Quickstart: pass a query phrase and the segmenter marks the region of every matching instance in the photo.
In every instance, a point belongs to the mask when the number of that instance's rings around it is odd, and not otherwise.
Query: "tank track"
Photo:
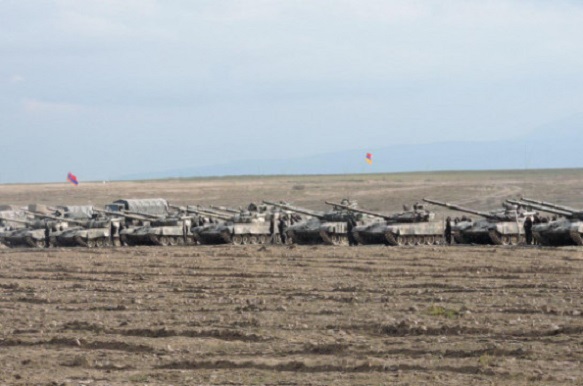
[[[44,240],[34,240],[32,237],[28,236],[24,238],[24,242],[26,246],[33,248],[43,248],[46,246]]]
[[[344,245],[348,245],[348,238],[346,234],[330,234],[324,230],[319,230],[319,234],[325,244],[330,245],[334,245],[339,246]]]
[[[571,230],[570,232],[570,236],[573,241],[575,244],[580,246],[583,245],[583,239],[581,235],[578,231],[574,230]]]
[[[440,245],[445,243],[443,236],[439,235],[412,235],[404,236],[396,235],[391,232],[385,232],[386,245],[390,246],[411,245]]]
[[[489,236],[492,243],[492,244],[497,245],[504,245],[504,244],[501,237],[500,236],[497,231],[493,230],[490,230],[489,232]]]
[[[76,243],[76,245],[83,247],[88,247],[88,245],[85,239],[84,239],[80,236],[75,236],[74,239]]]

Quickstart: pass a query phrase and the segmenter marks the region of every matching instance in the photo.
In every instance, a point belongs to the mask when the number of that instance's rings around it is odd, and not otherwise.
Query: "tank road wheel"
[[[164,236],[160,236],[158,239],[158,242],[160,246],[167,246],[169,245],[169,241],[168,237]]]
[[[502,245],[510,245],[511,243],[511,241],[510,236],[504,235],[503,234],[501,238],[502,242]]]
[[[249,238],[249,244],[257,244],[258,242],[258,240],[256,236],[254,235],[250,235]]]
[[[342,235],[341,237],[340,235],[340,242],[342,246],[349,246],[349,241],[347,236]]]
[[[435,243],[435,236],[429,235],[427,236],[425,236],[425,244],[428,245],[434,245]]]
[[[185,241],[183,237],[177,237],[176,240],[176,245],[184,245],[185,243]]]
[[[250,240],[249,241],[249,236],[247,235],[242,235],[242,244],[245,245],[249,244]]]
[[[235,245],[242,245],[243,243],[243,239],[241,235],[233,235],[232,238],[232,243]]]
[[[391,246],[400,246],[404,245],[404,239],[402,236],[393,234],[389,232],[385,235],[388,245]]]
[[[105,246],[104,244],[104,240],[100,238],[95,240],[96,246],[96,247],[100,248]]]
[[[269,241],[270,237],[266,235],[260,235],[258,238],[260,244],[267,244]]]
[[[87,247],[90,248],[95,248],[96,246],[96,241],[94,240],[87,240]]]
[[[168,238],[168,244],[172,246],[176,246],[178,243],[177,238],[171,236],[169,237]]]
[[[517,235],[515,236],[509,236],[510,245],[518,245],[520,241],[519,236]]]
[[[45,246],[45,240],[36,240],[35,243],[34,243],[37,248],[45,248],[46,244]]]

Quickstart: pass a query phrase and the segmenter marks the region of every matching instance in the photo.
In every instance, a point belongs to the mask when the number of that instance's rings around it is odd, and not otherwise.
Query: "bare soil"
[[[146,247],[91,249],[82,248],[35,250],[0,248],[0,384],[64,384],[68,385],[145,384],[299,384],[427,384],[460,385],[483,384],[583,384],[583,248],[451,247],[373,247],[195,246],[191,247]],[[581,170],[556,172],[458,173],[363,176],[251,178],[94,184],[82,184],[76,189],[63,184],[0,186],[0,202],[19,205],[34,202],[51,204],[92,202],[99,205],[123,197],[164,197],[176,203],[213,203],[237,206],[262,199],[284,199],[313,208],[323,208],[321,200],[352,196],[371,209],[393,210],[425,196],[486,208],[499,205],[503,198],[521,194],[583,207]]]

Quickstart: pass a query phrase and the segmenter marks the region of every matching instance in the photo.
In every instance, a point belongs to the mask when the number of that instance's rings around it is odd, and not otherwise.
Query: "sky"
[[[345,150],[457,140],[490,141],[523,136],[541,126],[583,112],[583,3],[578,1],[506,0],[479,1],[427,0],[193,0],[0,0],[0,150],[4,156],[0,168],[0,183],[63,181],[70,170],[82,181],[115,179],[125,175],[218,164],[250,159],[287,159]]]

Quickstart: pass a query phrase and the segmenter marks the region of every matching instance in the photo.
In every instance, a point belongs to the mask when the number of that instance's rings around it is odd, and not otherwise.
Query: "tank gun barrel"
[[[539,204],[524,201],[510,200],[505,200],[510,203],[521,206],[527,206],[532,208],[538,210],[554,214],[568,217],[573,215],[573,212],[554,208]]]
[[[344,204],[325,201],[326,204],[329,205],[336,207],[339,207],[346,210],[358,213],[366,214],[369,215],[382,218],[386,220],[388,220],[392,218],[392,216],[382,214],[375,212],[362,209],[354,208]]]
[[[123,212],[117,212],[105,210],[97,209],[95,209],[96,212],[106,214],[110,216],[127,218],[142,221],[151,221],[152,219],[147,217],[136,215],[130,214]]]
[[[496,216],[488,212],[479,211],[468,208],[461,206],[445,202],[442,202],[426,198],[423,198],[423,201],[432,204],[445,207],[454,210],[467,213],[473,214],[487,218],[495,218]]]
[[[236,214],[240,213],[240,211],[232,208],[220,206],[215,206],[211,205],[210,208],[212,209],[226,212]]]
[[[324,218],[324,215],[315,211],[310,210],[289,205],[267,201],[263,201],[263,203],[267,205],[271,205],[277,207],[294,212],[295,212],[306,215],[315,217],[320,219]]]
[[[523,197],[519,200],[528,203],[541,205],[546,207],[560,210],[568,212],[579,212],[579,210],[566,206],[551,203],[543,201],[540,201],[524,197]]]
[[[149,218],[153,220],[161,219],[165,216],[149,214],[145,213],[124,210],[121,212],[131,215],[135,215],[144,217]]]
[[[169,205],[173,208],[187,213],[192,213],[209,217],[217,218],[226,221],[231,219],[231,217],[222,213],[215,212],[210,209],[190,206],[185,207],[179,206]]]
[[[27,212],[32,214],[36,217],[38,217],[42,219],[47,219],[56,221],[65,222],[82,226],[86,226],[86,221],[70,219],[68,218],[63,218],[50,215],[38,212],[31,211],[27,211]]]
[[[29,225],[29,226],[33,224],[31,221],[22,220],[18,219],[12,219],[4,217],[0,217],[0,220],[7,222],[13,222],[22,224]]]

